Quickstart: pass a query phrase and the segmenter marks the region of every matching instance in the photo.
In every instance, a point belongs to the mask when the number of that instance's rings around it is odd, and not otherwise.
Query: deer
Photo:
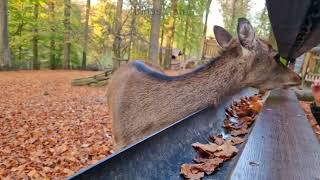
[[[190,72],[175,76],[170,76],[166,74],[159,67],[138,61],[131,62],[126,65],[119,68],[113,75],[108,86],[107,96],[108,104],[112,118],[112,126],[116,151],[120,150],[128,145],[136,143],[146,137],[200,110],[211,106],[215,107],[226,97],[236,93],[247,87],[252,87],[264,92],[277,88],[287,88],[300,85],[302,80],[298,75],[280,62],[280,55],[269,43],[255,36],[255,31],[250,22],[245,18],[239,18],[237,28],[238,37],[233,38],[229,32],[220,26],[214,26],[213,30],[217,43],[221,46],[223,50],[220,55],[214,58],[207,63],[196,68]]]

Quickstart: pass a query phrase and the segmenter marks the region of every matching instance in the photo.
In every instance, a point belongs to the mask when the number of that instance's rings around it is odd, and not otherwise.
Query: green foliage
[[[218,0],[218,1],[221,6],[221,10],[223,18],[224,26],[234,37],[237,33],[236,31],[237,23],[238,18],[243,17],[248,17],[249,9],[250,11],[250,6],[249,4],[250,0]]]
[[[14,66],[18,68],[32,68],[32,39],[34,35],[33,28],[38,25],[38,35],[39,58],[42,68],[62,68],[63,63],[64,19],[64,5],[63,1],[49,0],[9,0],[9,23],[10,43],[13,62]],[[101,0],[96,4],[92,4],[89,23],[89,35],[87,57],[88,64],[100,64],[107,66],[112,65],[112,47],[114,35],[114,19],[116,8],[116,2],[113,0]],[[207,0],[178,0],[178,12],[175,22],[174,42],[173,46],[181,50],[185,49],[187,56],[195,56],[200,58],[202,45],[204,22],[204,18]],[[122,17],[121,40],[122,58],[128,58],[130,37],[132,30],[132,18],[135,18],[135,27],[131,52],[131,59],[141,59],[146,60],[148,56],[149,42],[149,38],[151,27],[151,23],[152,1],[143,1],[137,0],[137,14],[133,15],[133,0],[124,2]],[[72,0],[71,13],[71,68],[80,68],[82,59],[85,13],[85,1]],[[250,10],[250,0],[218,0],[226,29],[234,35],[236,34],[236,24],[239,17],[247,17]],[[270,24],[266,8],[256,15],[254,21],[259,36],[267,39],[271,37]],[[161,25],[165,37],[168,30],[166,29],[171,9],[171,1],[162,1],[163,5]],[[34,15],[34,4],[39,2],[39,17],[36,22]],[[50,3],[54,2],[54,12],[52,12]],[[51,44],[54,41],[55,47],[53,50]],[[166,42],[162,42],[164,47]],[[214,7],[218,4],[212,4]]]
[[[175,37],[176,47],[177,47],[182,50],[183,47],[186,46],[186,51],[188,55],[192,56],[196,56],[200,57],[200,54],[202,46],[202,34],[204,26],[203,22],[203,18],[205,11],[206,1],[202,0],[201,1],[197,0],[188,0],[184,1],[179,1],[178,8],[178,16],[176,22],[176,32]],[[186,35],[186,28],[188,28],[187,33]],[[185,25],[188,24],[187,26]]]
[[[271,26],[268,15],[268,10],[267,12],[266,6],[262,11],[261,13],[256,16],[258,18],[256,19],[258,26],[256,28],[257,35],[262,38],[267,39],[269,38],[271,31],[270,33]]]

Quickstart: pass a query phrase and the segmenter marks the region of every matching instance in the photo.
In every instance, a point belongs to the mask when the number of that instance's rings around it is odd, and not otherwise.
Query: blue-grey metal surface
[[[210,107],[186,118],[156,134],[125,150],[108,158],[93,166],[80,172],[69,179],[76,180],[80,179],[87,180],[93,179],[96,180],[136,180],[140,180],[144,179],[149,180],[170,180],[183,179],[180,175],[180,166],[184,163],[192,162],[192,158],[197,155],[191,146],[192,143],[199,142],[204,143],[208,142],[207,139],[210,134],[218,134],[225,133],[222,127],[224,118],[225,108],[229,106],[233,100],[237,100],[241,97],[247,95],[252,95],[257,92],[247,89],[230,98],[226,101],[217,107]],[[205,178],[211,180],[226,179],[238,158],[234,158],[226,163],[225,163],[218,172]]]

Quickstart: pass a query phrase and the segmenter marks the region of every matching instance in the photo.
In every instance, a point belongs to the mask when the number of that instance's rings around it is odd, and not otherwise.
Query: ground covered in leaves
[[[106,87],[72,87],[70,83],[72,79],[81,77],[92,76],[98,72],[64,71],[19,71],[17,72],[0,72],[0,173],[0,179],[61,179],[73,174],[82,168],[95,163],[104,158],[112,153],[112,142],[110,122],[106,102]]]

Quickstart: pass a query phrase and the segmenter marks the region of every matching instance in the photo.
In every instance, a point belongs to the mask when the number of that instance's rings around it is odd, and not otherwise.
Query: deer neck
[[[194,97],[193,101],[202,101],[203,105],[200,106],[206,106],[212,104],[217,104],[225,97],[233,94],[239,91],[244,88],[244,85],[241,83],[245,76],[245,66],[239,59],[232,57],[225,56],[221,56],[212,60],[207,64],[185,75],[184,74],[185,78],[176,82],[181,84],[181,86],[177,85],[178,88],[183,87],[183,92],[185,96]]]

